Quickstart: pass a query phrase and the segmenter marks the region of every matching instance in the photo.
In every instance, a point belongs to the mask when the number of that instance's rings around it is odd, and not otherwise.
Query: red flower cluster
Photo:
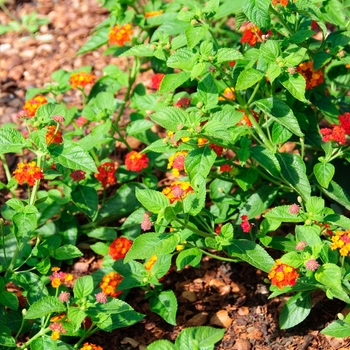
[[[278,4],[279,3],[283,6],[287,6],[288,4],[288,0],[272,0],[272,5],[274,5],[274,6]]]
[[[29,116],[31,117],[35,116],[35,114],[38,108],[42,105],[48,103],[47,99],[45,97],[41,96],[37,96],[33,98],[26,101],[24,107],[23,105],[23,110],[27,111]]]
[[[156,74],[155,74],[151,77],[150,88],[156,90],[158,90],[160,86],[161,82],[163,79],[165,75],[166,74],[158,73]]]
[[[249,222],[248,217],[247,215],[242,215],[241,217],[242,221],[240,225],[243,231],[243,232],[247,233],[251,230],[251,226]]]
[[[252,23],[251,23],[246,26],[242,37],[240,41],[242,43],[247,43],[251,46],[255,46],[257,42],[262,42],[264,37],[271,35],[272,31],[268,31],[268,33],[264,35],[258,27]]]
[[[174,104],[175,107],[182,108],[182,107],[185,108],[189,107],[190,103],[191,103],[191,99],[187,97],[182,97],[184,98],[179,98]]]
[[[137,172],[141,172],[143,168],[144,169],[147,168],[149,160],[146,154],[142,154],[136,151],[130,151],[126,156],[125,163],[127,171],[128,170]]]
[[[116,44],[119,46],[123,46],[125,42],[127,42],[131,40],[131,35],[135,32],[133,32],[131,24],[126,24],[121,27],[118,25],[110,29],[110,31],[108,35],[109,43],[112,44]]]
[[[299,275],[294,267],[287,265],[283,263],[278,259],[275,263],[268,275],[268,277],[271,281],[271,284],[276,286],[280,289],[281,289],[286,286],[294,286]]]
[[[47,127],[48,131],[46,134],[46,143],[48,146],[52,144],[52,143],[56,143],[59,144],[63,142],[62,133],[60,130],[56,130],[56,126],[49,126]]]
[[[98,173],[95,173],[94,176],[97,180],[101,182],[102,186],[105,187],[109,184],[111,185],[115,184],[117,179],[116,180],[115,171],[116,171],[115,164],[110,162],[105,162],[100,165],[97,169],[98,169]]]
[[[346,135],[350,135],[350,113],[346,111],[343,115],[339,115],[339,119],[340,125],[334,124],[332,125],[334,129],[328,128],[324,128],[320,129],[320,132],[323,136],[322,141],[326,142],[330,141],[334,141],[339,143],[340,144],[345,144],[346,142]]]
[[[133,243],[134,242],[124,237],[118,237],[113,241],[109,247],[109,250],[108,254],[113,258],[111,259],[116,260],[123,259],[131,247]]]
[[[69,81],[73,89],[79,87],[84,87],[89,84],[93,84],[95,82],[96,76],[90,73],[87,73],[86,71],[82,71],[80,72],[72,73],[70,77]]]
[[[36,166],[36,162],[33,161],[27,164],[19,163],[18,162],[17,168],[13,173],[15,180],[21,185],[26,182],[31,186],[34,186],[37,180],[43,179],[44,175],[40,167]]]
[[[226,163],[220,166],[220,172],[230,172],[232,168],[233,167]]]
[[[85,179],[85,174],[87,173],[81,170],[77,170],[73,172],[70,175],[70,176],[73,180],[77,182],[77,181],[81,181],[81,180]]]
[[[214,150],[217,155],[217,156],[221,156],[223,153],[223,147],[219,146],[215,144],[212,143],[208,146],[213,150]]]
[[[306,90],[311,89],[319,85],[324,81],[323,74],[321,70],[314,70],[312,61],[307,61],[309,62],[304,62],[300,63],[298,67],[297,66],[296,71],[304,77],[306,81]]]
[[[88,123],[88,120],[83,116],[79,116],[81,117],[78,117],[75,121],[78,127],[81,127]]]

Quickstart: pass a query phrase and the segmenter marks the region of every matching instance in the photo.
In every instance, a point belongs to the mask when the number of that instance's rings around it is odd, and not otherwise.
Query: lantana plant
[[[126,72],[112,64],[104,67],[102,76],[88,66],[69,72],[61,69],[53,73],[51,84],[27,90],[27,101],[19,112],[17,125],[3,125],[0,130],[0,154],[6,177],[1,186],[7,198],[1,209],[0,272],[0,345],[11,348],[21,341],[20,348],[102,349],[98,344],[90,344],[88,337],[97,331],[107,332],[136,323],[144,317],[125,301],[130,288],[141,288],[152,310],[172,325],[176,325],[177,300],[174,291],[165,289],[161,281],[170,269],[181,270],[189,265],[199,269],[203,255],[234,263],[244,261],[265,272],[273,297],[285,293],[294,293],[283,308],[280,317],[280,328],[289,328],[303,321],[310,312],[312,292],[322,290],[328,298],[350,303],[350,218],[350,192],[345,175],[349,168],[349,49],[349,7],[339,0],[321,2],[260,0],[197,0],[151,1],[141,7],[138,1],[101,1],[111,14],[96,27],[78,55],[104,47],[106,55],[118,56],[128,62]],[[103,257],[102,268],[80,278],[71,274],[71,263],[86,253],[82,246]],[[347,315],[329,325],[322,333],[344,337],[350,335],[350,319]],[[82,97],[72,108],[65,101],[65,94],[72,89],[79,89]],[[17,162],[14,168],[7,164],[5,154],[12,154]],[[142,72],[144,78],[141,83],[135,83]],[[124,99],[117,99],[121,90]]]

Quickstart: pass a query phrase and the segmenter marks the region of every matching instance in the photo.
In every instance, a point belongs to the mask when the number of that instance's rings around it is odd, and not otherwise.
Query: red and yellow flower
[[[154,11],[146,12],[145,14],[145,18],[148,18],[158,16],[162,14],[163,12],[163,10],[158,10],[160,11]]]
[[[133,243],[133,241],[128,239],[124,237],[118,237],[110,244],[108,253],[112,258],[112,259],[116,260],[124,258],[127,253],[131,247]]]
[[[19,163],[18,162],[17,168],[13,173],[15,180],[21,185],[26,182],[31,186],[34,186],[37,180],[43,179],[44,175],[41,168],[37,166],[35,161],[33,161],[27,164]]]
[[[104,349],[100,346],[96,345],[92,343],[85,343],[82,345],[84,346],[79,349],[80,350],[102,350]]]
[[[87,71],[82,71],[80,72],[72,73],[70,77],[69,82],[71,85],[73,89],[79,87],[83,87],[83,88],[89,84],[93,84],[95,82],[96,78],[96,76],[90,73],[85,72]]]
[[[50,276],[49,277],[53,288],[57,288],[62,284],[66,284],[71,281],[73,280],[73,275],[71,274],[60,271],[59,272],[60,268],[54,267],[53,269],[52,267],[53,274]]]
[[[52,125],[47,127],[48,130],[46,134],[46,143],[48,146],[54,143],[55,143],[59,144],[63,142],[62,133],[63,132],[59,130],[56,128],[57,127]]]
[[[274,6],[278,4],[279,2],[283,7],[284,5],[284,7],[288,5],[288,0],[272,0],[272,5],[274,5]]]
[[[163,189],[162,192],[169,199],[171,204],[175,202],[176,201],[183,200],[188,194],[189,193],[194,193],[193,189],[190,184],[191,183],[187,182],[175,181],[177,182],[173,182],[170,186]]]
[[[121,293],[122,295],[122,291],[116,291],[116,289],[119,284],[123,279],[123,278],[119,273],[115,272],[110,272],[102,278],[102,282],[100,283],[100,287],[105,295],[110,296],[114,298],[117,298]]]
[[[311,89],[323,83],[324,79],[323,74],[321,70],[315,70],[313,67],[313,62],[311,61],[306,61],[308,62],[303,62],[299,64],[299,65],[296,69],[296,71],[304,77],[306,81],[306,90]]]
[[[280,259],[277,259],[274,265],[268,275],[268,277],[271,281],[271,284],[276,286],[280,289],[281,289],[286,286],[294,286],[299,275],[295,268],[281,262]]]
[[[97,169],[98,171],[99,172],[94,174],[94,177],[99,181],[100,181],[103,187],[106,187],[108,184],[113,185],[115,184],[117,179],[116,180],[115,171],[116,171],[115,164],[111,162],[104,162],[106,163],[102,163]]]
[[[53,340],[57,340],[59,339],[61,334],[65,334],[66,332],[66,331],[61,323],[53,322],[49,327],[53,332],[52,331],[51,337]]]
[[[48,103],[47,99],[43,96],[37,96],[33,98],[26,101],[23,107],[23,110],[27,111],[29,116],[31,117],[35,116],[37,109],[42,105]]]
[[[157,255],[153,255],[145,264],[144,266],[147,271],[150,272],[156,262],[158,258]]]
[[[110,44],[115,44],[119,46],[123,46],[126,42],[130,41],[132,36],[134,32],[132,28],[131,24],[126,24],[121,27],[118,25],[110,29],[110,31],[108,35],[108,39]]]
[[[175,177],[179,177],[181,171],[185,171],[186,172],[184,164],[186,156],[187,156],[188,152],[189,151],[179,151],[169,157],[167,168],[168,169],[172,169],[172,172]]]
[[[252,23],[251,23],[246,26],[242,37],[240,40],[241,43],[247,43],[251,46],[255,46],[257,42],[262,42],[262,35],[263,35],[261,31],[257,26]]]
[[[147,168],[149,160],[146,154],[137,152],[138,151],[130,151],[126,156],[125,163],[127,171],[128,170],[137,172],[141,172],[143,168],[144,169]]]
[[[333,250],[338,249],[341,256],[349,256],[350,254],[350,230],[346,230],[348,231],[339,231],[335,232],[335,235],[331,238],[332,242],[331,246],[329,247]]]
[[[228,99],[229,100],[235,100],[235,98],[234,91],[235,91],[233,87],[227,87],[222,94],[224,96],[219,96],[218,100],[224,101]]]

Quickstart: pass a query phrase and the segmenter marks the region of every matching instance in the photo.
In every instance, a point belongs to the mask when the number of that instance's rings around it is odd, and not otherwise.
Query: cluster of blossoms
[[[247,215],[242,215],[241,218],[242,221],[240,225],[243,231],[243,232],[247,233],[251,230],[251,226],[249,222],[248,217]]]
[[[334,124],[332,125],[334,129],[328,128],[324,128],[320,129],[320,132],[323,136],[322,141],[326,142],[330,141],[334,141],[339,143],[340,144],[345,144],[346,142],[346,135],[350,135],[350,113],[346,111],[343,115],[339,115],[339,121],[340,125]]]
[[[87,119],[83,116],[79,116],[75,121],[77,126],[80,127],[81,127],[87,124],[88,123],[88,119]]]
[[[278,3],[285,7],[286,6],[288,5],[288,0],[272,0],[272,5],[274,5],[274,6],[278,4]]]
[[[61,284],[65,284],[73,280],[73,275],[71,274],[60,271],[59,272],[60,268],[58,267],[54,267],[51,269],[53,272],[53,274],[49,277],[53,288],[58,288]]]
[[[176,201],[183,200],[189,194],[187,193],[192,193],[194,192],[189,182],[185,182],[178,181],[174,182],[173,182],[170,186],[163,189],[162,192],[169,199],[171,204],[175,202]]]
[[[223,147],[217,145],[213,143],[212,143],[208,146],[218,155],[216,156],[221,156],[223,153]],[[209,141],[207,139],[203,138],[198,138],[197,145],[198,143],[198,147],[202,147],[208,143]]]
[[[299,275],[295,268],[286,264],[282,263],[278,258],[275,263],[268,275],[268,277],[271,281],[271,284],[276,286],[280,289],[281,289],[286,286],[294,286]]]
[[[236,124],[238,125],[242,125],[250,127],[253,125],[247,114],[246,114],[244,110],[241,109],[237,111],[244,113],[244,115],[242,119]],[[259,117],[258,113],[253,110],[250,110],[250,112],[253,116],[254,118],[257,122],[259,121]]]
[[[318,262],[314,259],[310,259],[305,262],[305,266],[307,270],[314,271],[320,266]]]
[[[289,210],[290,213],[296,215],[298,214],[300,210],[300,206],[294,203],[295,204],[290,205]]]
[[[86,172],[85,172],[81,170],[75,170],[77,171],[73,171],[70,175],[71,178],[76,182],[80,181],[84,179],[85,179]]]
[[[110,31],[108,35],[108,39],[110,44],[115,44],[119,46],[123,46],[125,42],[131,41],[131,37],[134,32],[133,31],[131,24],[126,24],[121,27],[118,25],[110,29]]]
[[[185,164],[184,166],[185,159],[188,153],[188,151],[179,151],[169,157],[167,168],[168,169],[172,169],[172,172],[175,177],[179,177],[181,171],[185,171],[186,173]]]
[[[339,252],[341,256],[348,256],[350,252],[350,230],[346,230],[348,231],[337,231],[333,237],[331,238],[332,242],[330,249],[334,250],[339,248]]]
[[[103,293],[107,296],[112,296],[110,297],[116,298],[123,293],[121,292],[123,291],[116,291],[116,289],[119,284],[123,279],[123,277],[118,273],[114,272],[110,272],[102,278],[102,282],[100,284],[100,289],[101,287]]]
[[[90,73],[85,72],[87,71],[82,71],[80,72],[72,73],[70,77],[69,82],[71,85],[73,89],[78,87],[82,87],[83,88],[89,84],[93,84],[95,82],[96,78],[96,76]]]
[[[190,106],[191,100],[190,98],[186,97],[181,97],[183,98],[179,98],[174,104],[174,107],[183,108],[188,108]]]
[[[58,299],[59,297],[59,299],[62,303],[67,302],[69,302],[70,294],[69,292],[63,291],[62,291],[59,296]]]
[[[255,46],[257,42],[261,42],[267,39],[272,33],[271,29],[265,34],[263,34],[259,28],[255,25],[253,23],[249,23],[249,24],[245,26],[244,32],[242,37],[240,40],[241,43],[248,43],[251,47]]]
[[[17,168],[13,173],[15,180],[21,185],[26,182],[31,186],[34,186],[37,180],[43,179],[44,175],[41,168],[37,166],[35,161],[33,161],[27,164],[19,163],[18,162]]]
[[[172,145],[176,147],[182,142],[187,142],[191,139],[188,137],[183,137],[179,140],[181,141],[175,141],[175,133],[173,131],[169,131],[167,134],[169,140]],[[207,143],[207,140],[206,141]]]
[[[229,100],[235,100],[235,98],[234,91],[235,91],[233,87],[226,87],[223,93],[221,94],[224,96],[219,96],[218,100],[222,101]]]
[[[143,216],[143,220],[141,224],[141,226],[142,230],[146,231],[150,230],[152,226],[152,222],[150,220],[150,214],[149,212],[145,212]]]
[[[159,73],[152,75],[151,80],[150,85],[149,85],[151,89],[158,90],[163,79],[165,75],[166,74]]]
[[[114,260],[123,259],[131,247],[133,243],[133,241],[128,239],[124,237],[118,237],[110,244],[108,253],[112,258]]]
[[[143,168],[144,169],[148,167],[148,164],[149,160],[146,154],[142,154],[136,151],[130,151],[126,156],[125,162],[126,168],[127,170],[137,172],[141,172]]]
[[[105,304],[105,302],[106,304],[108,299],[107,296],[104,292],[98,292],[100,293],[95,294],[96,300],[97,302]]]
[[[49,327],[52,331],[51,337],[53,340],[57,340],[59,339],[61,334],[65,334],[66,332],[66,331],[63,327],[62,323],[53,322]]]
[[[224,165],[223,163],[220,167],[220,172],[224,173],[225,172],[230,172],[232,170],[232,166],[226,163]]]
[[[144,266],[147,271],[150,272],[156,262],[158,258],[157,255],[153,255],[145,264]]]
[[[47,127],[48,130],[46,134],[46,143],[48,146],[54,143],[55,143],[59,144],[63,142],[62,133],[61,131],[56,128],[57,127],[52,125]]]
[[[311,89],[323,83],[324,79],[323,74],[321,70],[314,70],[312,61],[306,61],[308,62],[304,62],[300,63],[296,69],[296,71],[304,77],[306,81],[306,90]]]
[[[116,180],[115,171],[116,171],[115,164],[111,162],[104,162],[106,163],[102,163],[97,169],[98,171],[99,172],[94,174],[94,176],[97,180],[101,182],[102,186],[105,187],[109,184],[112,185],[116,184]]]
[[[153,11],[147,12],[145,13],[145,17],[146,19],[152,17],[158,16],[162,14],[163,12],[163,10],[158,10],[160,11]]]
[[[104,349],[100,346],[96,345],[92,343],[85,343],[82,345],[84,346],[79,349],[80,350],[102,350]]]
[[[27,112],[29,116],[30,117],[31,117],[35,116],[37,109],[42,105],[48,103],[47,99],[45,97],[41,96],[37,96],[33,98],[26,101],[23,107],[23,110]]]

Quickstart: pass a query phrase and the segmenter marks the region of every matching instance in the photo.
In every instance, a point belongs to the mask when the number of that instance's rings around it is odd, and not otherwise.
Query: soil
[[[141,290],[132,290],[126,299],[137,311],[146,315],[142,321],[133,326],[108,333],[103,332],[95,334],[89,341],[101,345],[104,349],[119,350],[143,349],[154,340],[161,339],[175,340],[179,332],[186,327],[205,325],[226,328],[225,336],[221,342],[216,345],[215,350],[283,350],[308,350],[333,349],[344,350],[350,348],[350,339],[338,339],[322,335],[320,331],[330,322],[337,318],[337,313],[344,311],[345,303],[327,299],[322,292],[314,293],[312,311],[305,321],[292,329],[281,330],[278,325],[279,312],[290,296],[285,296],[269,299],[269,289],[265,282],[266,274],[246,264],[223,263],[209,258],[203,258],[200,269],[188,268],[178,273],[175,269],[164,278],[165,289],[173,289],[178,299],[178,307],[177,326],[170,326],[157,315],[151,312]],[[51,73],[61,68],[69,71],[85,65],[92,65],[94,74],[98,77],[102,76],[102,68],[108,64],[116,64],[123,68],[128,63],[123,59],[103,55],[104,48],[76,57],[75,54],[88,38],[90,31],[108,15],[107,11],[101,8],[95,0],[40,0],[23,2],[12,0],[7,3],[8,8],[16,17],[36,11],[40,15],[50,18],[50,23],[42,26],[36,36],[31,36],[27,33],[8,33],[0,36],[0,107],[1,123],[18,123],[16,114],[24,105],[26,90],[31,87],[43,87],[50,79]],[[91,272],[100,264],[101,258],[93,255],[93,251],[85,251],[85,258],[73,265],[72,272],[77,276]],[[78,91],[65,96],[67,102],[76,102],[80,97]],[[4,13],[0,11],[0,24],[7,24],[9,19]],[[146,85],[149,81],[148,76],[139,77]]]

